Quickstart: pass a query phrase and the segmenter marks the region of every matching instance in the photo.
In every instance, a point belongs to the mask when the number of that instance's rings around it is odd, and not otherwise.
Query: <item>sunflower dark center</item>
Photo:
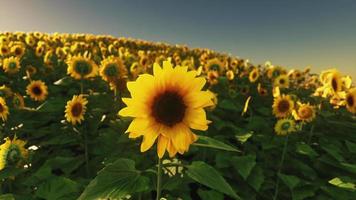
[[[0,102],[0,112],[1,114],[4,110],[4,108],[2,104]]]
[[[14,69],[16,69],[17,65],[15,62],[10,62],[9,64],[9,68],[13,70]]]
[[[285,82],[285,80],[284,79],[280,79],[279,82],[280,84],[284,84]]]
[[[288,111],[290,107],[290,105],[288,101],[286,100],[281,100],[278,105],[278,111],[284,113]]]
[[[42,94],[42,90],[39,86],[35,86],[32,88],[32,92],[37,96],[41,95]]]
[[[289,130],[289,129],[291,126],[290,122],[286,122],[282,124],[281,128],[284,130]]]
[[[82,104],[81,103],[77,103],[73,105],[71,109],[71,112],[74,117],[76,117],[80,116],[83,110]]]
[[[171,127],[178,123],[182,121],[184,117],[186,108],[186,105],[185,105],[181,95],[174,91],[167,91],[163,93],[156,96],[153,101],[152,108],[152,114],[156,121],[163,124]]]
[[[77,61],[74,68],[75,68],[75,71],[83,76],[84,76],[90,73],[92,69],[91,65],[88,62],[84,61]]]
[[[10,161],[11,164],[16,163],[17,163],[17,161],[21,158],[21,154],[19,150],[16,146],[12,145],[13,146],[10,146],[7,156],[7,160]]]
[[[17,55],[21,55],[22,53],[22,49],[18,48],[15,49],[15,54]]]
[[[338,83],[335,77],[334,79],[333,77],[332,82],[332,87],[334,91],[337,91],[338,87]]]
[[[299,116],[303,118],[309,118],[311,115],[311,110],[308,108],[301,108],[299,111]]]
[[[355,103],[354,100],[354,98],[350,95],[349,97],[348,95],[346,101],[348,106],[353,107]]]
[[[218,64],[213,64],[210,66],[210,70],[219,71],[220,69],[220,65]]]
[[[105,75],[106,75],[110,77],[112,77],[117,76],[118,72],[117,67],[117,65],[113,63],[109,64],[108,64],[105,69]]]

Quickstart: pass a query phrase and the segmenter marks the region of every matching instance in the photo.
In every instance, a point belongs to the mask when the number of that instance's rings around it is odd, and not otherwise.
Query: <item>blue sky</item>
[[[356,1],[348,0],[333,1],[323,0],[307,0],[303,1],[283,0],[269,1],[209,0],[153,1],[141,0],[109,0],[105,1],[83,0],[67,0],[55,1],[33,0],[14,0],[1,3],[0,11],[0,31],[32,31],[107,34],[144,39],[152,41],[162,41],[174,44],[186,44],[192,47],[201,47],[208,48],[249,59],[254,63],[259,64],[269,59],[272,63],[290,68],[303,68],[310,64],[315,72],[319,72],[324,69],[336,67],[343,73],[356,77]]]

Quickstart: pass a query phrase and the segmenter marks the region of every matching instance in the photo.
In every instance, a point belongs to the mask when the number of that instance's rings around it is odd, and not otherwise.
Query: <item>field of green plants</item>
[[[5,32],[0,35],[0,199],[11,200],[25,200],[46,199],[50,200],[139,199],[196,200],[251,199],[272,200],[283,199],[356,200],[356,89],[350,77],[335,69],[327,69],[315,75],[310,68],[292,69],[270,63],[254,64],[244,59],[223,54],[207,49],[194,49],[184,46],[113,37],[107,35]]]

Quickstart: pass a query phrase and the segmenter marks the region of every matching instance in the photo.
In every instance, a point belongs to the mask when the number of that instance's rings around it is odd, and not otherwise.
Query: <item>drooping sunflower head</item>
[[[76,79],[86,79],[97,76],[98,71],[98,67],[94,61],[89,58],[91,57],[86,54],[82,56],[83,55],[77,54],[79,55],[69,57],[67,61],[68,66],[67,70],[67,74]]]
[[[37,81],[31,81],[29,85],[28,85],[26,89],[26,93],[30,96],[30,98],[36,101],[42,101],[46,99],[48,94],[48,89],[46,85],[43,81],[39,80],[35,80]]]
[[[65,109],[65,117],[67,121],[74,125],[76,125],[78,122],[79,124],[84,120],[84,116],[87,108],[86,107],[88,100],[81,95],[74,95],[72,99],[73,100],[68,101],[66,106]]]
[[[158,64],[154,64],[153,71],[154,75],[144,74],[139,76],[135,82],[130,82],[126,85],[131,94],[131,98],[123,98],[123,102],[128,106],[119,111],[120,116],[135,117],[127,130],[130,138],[135,138],[143,135],[143,141],[141,145],[141,152],[147,151],[154,143],[157,138],[157,152],[159,157],[162,158],[166,150],[172,158],[178,151],[181,155],[188,150],[190,145],[198,138],[190,129],[203,130],[207,130],[209,121],[206,118],[206,114],[203,108],[213,105],[211,92],[201,91],[206,82],[204,77],[196,77],[196,71],[188,71],[188,66],[178,66],[174,68],[169,61],[163,61],[163,70]]]
[[[349,90],[346,96],[346,107],[348,111],[354,114],[356,114],[356,88],[353,88]]]
[[[24,108],[25,106],[24,100],[23,96],[18,93],[15,93],[13,97],[12,102],[15,108],[20,109]]]
[[[18,57],[12,57],[14,56],[7,58],[6,57],[3,61],[3,67],[5,72],[9,74],[14,74],[18,72],[19,72],[20,68],[20,61]]]
[[[284,118],[289,116],[292,112],[294,107],[294,103],[290,95],[282,95],[275,97],[274,100],[272,107],[273,107],[273,111],[274,115],[278,118]]]
[[[284,136],[296,131],[296,125],[294,121],[290,119],[284,118],[286,119],[281,119],[276,122],[274,129],[276,134],[282,136]]]
[[[258,68],[254,67],[249,74],[249,81],[252,83],[256,82],[260,75],[259,70]]]
[[[22,163],[22,162],[28,158],[28,150],[24,147],[26,143],[25,141],[20,140],[15,137],[12,140],[8,138],[5,138],[5,143],[3,143],[0,147],[0,170],[1,170],[8,166],[17,166]]]
[[[288,75],[284,74],[283,74],[281,75],[280,75],[277,77],[276,78],[274,81],[274,87],[278,86],[280,88],[288,88],[289,86],[289,79]]]
[[[116,57],[108,57],[101,62],[100,74],[103,80],[107,81],[108,82],[114,82],[119,79],[127,76],[127,70],[120,58]]]
[[[294,119],[298,121],[298,120],[308,122],[310,122],[315,118],[316,114],[315,107],[309,104],[310,103],[305,104],[301,103],[298,103],[298,107],[294,110],[293,111],[293,115]]]
[[[9,110],[5,100],[3,97],[0,97],[0,116],[2,120],[2,121],[6,121],[9,114]]]

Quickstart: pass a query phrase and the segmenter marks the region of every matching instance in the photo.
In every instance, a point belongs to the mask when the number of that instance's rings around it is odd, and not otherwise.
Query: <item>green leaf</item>
[[[199,189],[198,192],[199,197],[203,200],[223,200],[224,198],[223,194],[220,193],[216,191],[212,190],[203,190]]]
[[[356,153],[356,144],[348,141],[346,141],[346,145],[348,149],[351,153]]]
[[[206,186],[211,188],[228,195],[237,199],[241,199],[240,198],[226,181],[213,167],[201,161],[196,161],[191,164],[191,165],[187,166],[187,170],[186,172],[189,177],[198,182]]]
[[[248,132],[242,135],[237,135],[235,136],[237,140],[241,142],[242,144],[246,142],[253,134],[253,131],[249,131],[251,132]]]
[[[240,108],[231,100],[227,99],[224,99],[220,102],[219,102],[218,106],[221,108],[232,111],[239,111],[242,109]]]
[[[257,191],[259,191],[263,183],[265,178],[263,172],[262,168],[258,166],[255,166],[252,171],[248,177],[247,182]]]
[[[0,200],[15,200],[14,196],[12,195],[14,194],[3,194],[1,195],[0,196]]]
[[[314,157],[318,156],[318,153],[311,148],[308,144],[300,143],[301,144],[297,144],[296,147],[296,151],[301,154],[306,155],[312,158],[316,158]]]
[[[246,156],[242,156],[238,157],[236,156],[231,159],[232,163],[232,164],[234,167],[245,180],[246,180],[249,175],[254,167],[256,163],[256,156],[254,155],[248,155]]]
[[[331,184],[338,187],[343,188],[349,189],[355,191],[356,191],[356,186],[355,184],[350,182],[346,182],[341,179],[337,177],[334,178],[329,181],[330,185]]]
[[[315,190],[317,190],[313,187],[309,187],[307,186],[305,187],[299,187],[295,188],[293,192],[292,193],[292,199],[295,200],[303,200],[309,197],[313,197],[315,194]]]
[[[55,200],[59,200],[76,199],[76,196],[79,195],[80,188],[78,184],[75,182],[67,178],[63,177],[55,177],[41,184],[35,194],[37,197],[47,199]]]
[[[79,198],[79,200],[109,199],[119,199],[125,197],[126,195],[144,191],[149,189],[149,182],[148,178],[141,175],[139,171],[135,169],[135,163],[133,160],[125,159],[117,159],[114,163],[107,166],[98,173],[97,177],[93,179],[85,189]]]
[[[193,145],[198,146],[211,148],[216,149],[223,150],[227,151],[240,152],[239,150],[232,146],[224,143],[218,140],[205,136],[198,136],[199,139],[198,140],[195,144],[194,142]]]
[[[292,175],[278,174],[278,177],[287,185],[290,190],[292,190],[300,183],[300,179],[297,177]]]

